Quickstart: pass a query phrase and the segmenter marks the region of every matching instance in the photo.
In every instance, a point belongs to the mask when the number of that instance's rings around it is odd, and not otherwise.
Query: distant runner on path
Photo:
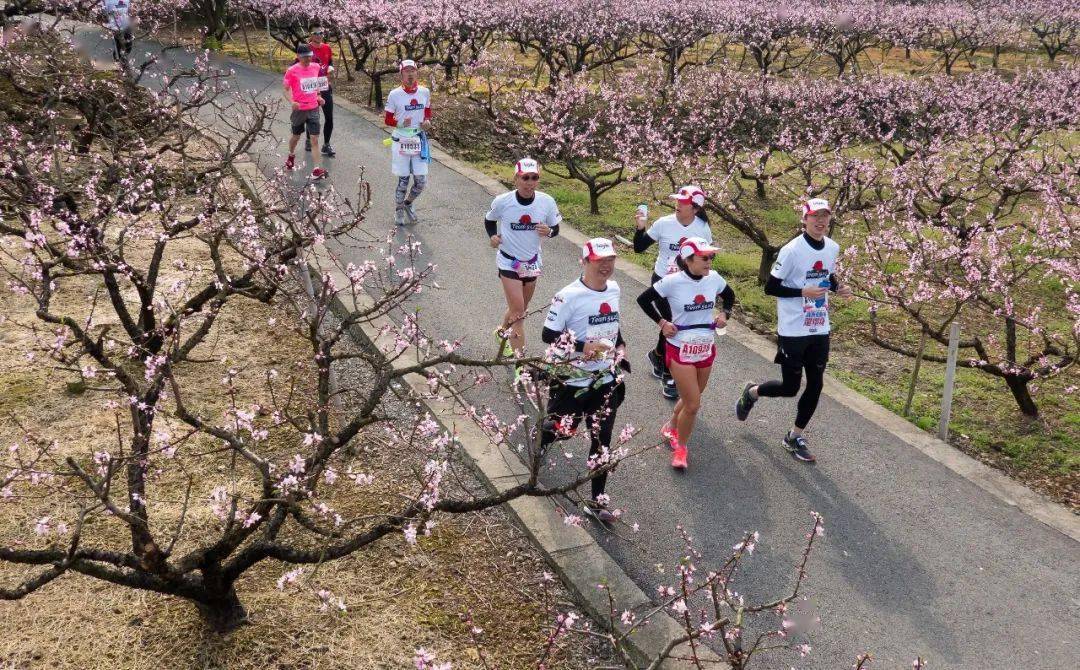
[[[554,198],[537,190],[540,174],[540,166],[536,160],[524,157],[515,164],[515,189],[496,197],[485,217],[484,224],[490,246],[496,249],[496,266],[507,304],[500,327],[495,332],[496,341],[505,341],[508,348],[504,355],[521,355],[525,348],[524,319],[536,286],[536,281],[542,272],[541,239],[557,237],[562,218]],[[511,332],[504,338],[507,328]]]
[[[579,278],[559,291],[553,299],[543,327],[542,341],[554,345],[567,333],[573,334],[573,353],[568,354],[570,365],[558,366],[550,379],[547,416],[542,425],[541,449],[555,441],[572,436],[582,419],[586,421],[590,439],[589,466],[594,469],[608,462],[617,409],[625,399],[625,387],[620,369],[629,373],[629,363],[625,360],[624,343],[620,327],[620,287],[613,279],[616,255],[612,242],[605,238],[595,238],[586,242],[582,249],[581,263],[584,271]],[[583,506],[585,514],[603,523],[613,523],[617,517],[609,508],[609,499],[606,492],[607,472],[591,479],[591,499]]]
[[[291,106],[289,151],[285,166],[287,170],[295,170],[295,151],[301,135],[306,134],[313,147],[311,178],[318,180],[327,177],[327,171],[321,167],[318,146],[320,127],[319,107],[324,103],[320,91],[326,84],[326,78],[320,74],[321,67],[313,61],[313,51],[309,45],[305,43],[298,46],[296,53],[298,61],[287,69],[283,78],[284,96]]]
[[[803,233],[782,247],[765,288],[765,293],[777,297],[778,333],[778,347],[775,362],[781,366],[782,380],[771,380],[759,384],[747,383],[736,406],[737,419],[744,422],[759,397],[794,397],[800,390],[803,368],[806,372],[807,385],[798,401],[794,427],[784,436],[783,445],[797,460],[810,463],[815,460],[803,435],[818,405],[830,349],[829,291],[849,299],[852,295],[851,289],[836,278],[835,271],[840,246],[827,236],[832,215],[828,200],[817,198],[805,202],[802,215]]]
[[[715,329],[725,327],[735,301],[735,294],[724,278],[710,268],[717,249],[701,237],[689,237],[679,242],[676,260],[678,271],[661,278],[639,296],[637,302],[646,314],[658,324],[665,339],[665,363],[678,389],[679,397],[670,420],[661,429],[661,436],[668,441],[673,452],[671,464],[674,469],[688,468],[688,445],[701,405],[701,398],[709,380],[716,352]],[[722,313],[716,313],[717,303],[722,304]]]
[[[133,38],[130,14],[131,0],[103,0],[103,8],[107,18],[107,25],[112,33],[114,45],[113,57],[118,63],[125,63],[133,47]]]
[[[323,116],[323,143],[321,154],[332,158],[337,154],[329,142],[334,128],[332,81],[334,75],[333,56],[333,50],[324,40],[325,29],[317,26],[310,35],[308,44],[312,49],[314,54],[313,61],[320,66],[320,76],[327,79],[326,88],[320,91],[323,101],[321,108]],[[305,146],[306,151],[311,151],[310,139]]]
[[[647,215],[641,206],[635,218],[636,228],[632,246],[637,254],[645,251],[655,242],[659,250],[654,264],[651,282],[655,283],[665,276],[679,271],[676,262],[679,246],[682,240],[689,237],[701,237],[711,244],[713,239],[707,215],[704,210],[705,194],[698,186],[688,185],[668,197],[676,201],[675,212],[661,217],[646,229]],[[665,336],[659,332],[656,347],[647,354],[652,367],[652,374],[663,382],[662,394],[668,399],[677,400],[679,396],[677,388],[665,365]],[[672,314],[663,312],[668,306],[662,302],[657,305],[665,319],[670,319]]]
[[[417,65],[413,60],[402,60],[399,66],[402,84],[387,95],[384,123],[394,129],[391,138],[391,162],[392,172],[398,179],[395,194],[395,224],[417,223],[417,216],[412,206],[425,187],[429,169],[430,155],[426,131],[430,126],[432,114],[430,89],[419,84]],[[412,182],[411,190],[409,184],[411,176]]]

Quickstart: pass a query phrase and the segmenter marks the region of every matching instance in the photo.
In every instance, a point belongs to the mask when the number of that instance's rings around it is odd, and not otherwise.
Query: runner
[[[417,66],[413,60],[402,60],[399,66],[402,85],[393,89],[387,97],[385,108],[385,124],[393,128],[391,149],[392,171],[398,179],[395,197],[395,221],[397,225],[404,225],[407,218],[409,223],[416,223],[417,219],[412,204],[425,188],[428,171],[427,140],[425,131],[429,128],[432,115],[429,89],[418,84]],[[412,177],[412,189],[408,189],[410,176]]]
[[[311,173],[312,179],[324,179],[328,172],[321,167],[319,154],[317,153],[320,128],[319,109],[323,102],[319,89],[326,84],[326,79],[320,73],[320,66],[312,61],[314,52],[307,43],[298,46],[296,54],[298,61],[286,70],[283,81],[285,99],[291,104],[291,136],[289,142],[289,152],[285,166],[287,170],[293,170],[295,166],[295,149],[301,135],[306,132],[315,152],[312,157],[314,167]]]
[[[330,143],[330,139],[334,128],[333,113],[334,108],[332,88],[330,81],[333,76],[334,69],[333,62],[333,50],[324,40],[325,29],[317,26],[312,32],[309,38],[309,45],[312,49],[314,54],[313,61],[320,66],[320,76],[328,78],[326,88],[320,91],[324,102],[321,107],[323,116],[323,145],[320,154],[330,157],[334,157],[336,153]],[[311,151],[310,139],[305,139],[305,151]]]
[[[648,316],[658,323],[665,338],[665,362],[678,388],[679,396],[671,418],[661,430],[661,435],[668,440],[673,451],[672,468],[687,469],[687,447],[701,403],[701,397],[707,385],[715,355],[715,329],[725,327],[735,300],[735,294],[724,278],[710,268],[717,249],[698,236],[684,239],[679,245],[676,262],[680,271],[663,277],[640,295],[636,300]],[[722,303],[722,314],[714,314],[718,297]],[[661,310],[665,302],[672,318],[665,318]]]
[[[713,239],[707,215],[704,209],[705,194],[698,186],[683,186],[676,194],[668,196],[676,201],[675,213],[658,218],[646,231],[647,215],[640,206],[635,220],[636,228],[633,244],[635,252],[642,253],[656,241],[659,249],[652,276],[653,285],[667,274],[678,272],[676,261],[680,241],[688,237],[701,237],[711,244]],[[666,367],[664,360],[665,352],[665,336],[660,332],[655,349],[647,354],[652,367],[653,375],[663,381],[662,393],[667,399],[678,400],[678,390]],[[662,311],[664,318],[670,320],[672,314]],[[666,303],[662,302],[658,305],[663,311],[667,309]]]
[[[852,297],[851,289],[836,279],[835,268],[840,246],[827,236],[832,216],[828,200],[812,198],[803,205],[803,233],[782,247],[765,288],[765,294],[776,296],[778,319],[778,347],[775,362],[781,365],[782,381],[770,380],[757,385],[747,383],[736,406],[737,419],[745,421],[758,397],[793,397],[799,392],[803,368],[806,372],[807,385],[797,404],[797,412],[793,428],[784,436],[783,445],[796,458],[804,462],[814,462],[815,458],[809,449],[803,433],[816,409],[823,386],[823,377],[830,349],[830,329],[828,291],[832,291],[845,298]]]
[[[495,331],[496,339],[510,347],[503,355],[521,354],[525,348],[524,319],[542,269],[542,261],[540,253],[541,239],[558,236],[561,215],[552,196],[536,190],[540,177],[540,165],[532,158],[523,158],[515,164],[515,190],[497,196],[493,201],[484,223],[491,247],[496,248],[496,265],[508,306],[499,329]],[[509,337],[502,335],[509,329]]]
[[[130,0],[104,0],[103,5],[107,18],[107,25],[112,33],[114,44],[113,58],[119,63],[125,64],[133,47],[133,35],[131,30],[130,7]]]
[[[549,398],[541,439],[542,451],[555,440],[570,438],[583,418],[588,426],[590,441],[589,464],[593,469],[607,462],[617,410],[625,398],[625,387],[616,365],[629,373],[619,321],[620,286],[611,278],[614,271],[616,254],[612,241],[604,238],[593,238],[582,247],[583,274],[556,294],[543,327],[542,338],[545,343],[554,344],[566,333],[573,337],[575,354],[571,355],[572,364],[567,375],[558,370],[550,377]],[[609,509],[609,499],[605,491],[608,472],[595,475],[591,482],[591,499],[585,503],[583,513],[603,523],[611,523],[617,518]]]

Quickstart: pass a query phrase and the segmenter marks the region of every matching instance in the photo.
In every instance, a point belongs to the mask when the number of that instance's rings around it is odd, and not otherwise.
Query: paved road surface
[[[930,667],[978,670],[993,668],[1075,668],[1080,664],[1080,551],[1076,542],[1012,508],[855,413],[824,396],[809,436],[820,461],[812,467],[796,462],[780,448],[780,440],[795,411],[793,401],[761,401],[746,424],[735,422],[732,407],[744,380],[771,378],[779,372],[771,363],[729,338],[721,343],[711,385],[691,447],[691,469],[682,475],[668,468],[667,453],[654,452],[622,466],[610,479],[609,493],[640,525],[640,532],[625,539],[594,530],[600,542],[646,592],[653,592],[660,579],[655,564],[672,565],[681,554],[675,524],[683,524],[706,556],[722,558],[744,530],[759,530],[764,538],[746,573],[742,590],[750,597],[771,597],[790,581],[813,510],[825,515],[826,537],[811,561],[808,604],[823,621],[811,640],[815,650],[808,659],[773,659],[761,667],[848,668],[857,652],[872,650],[880,668],[906,668],[917,653],[930,661]],[[432,164],[429,188],[416,207],[423,222],[410,230],[422,240],[427,258],[438,264],[443,292],[426,294],[420,305],[427,325],[444,337],[466,336],[468,351],[492,353],[491,332],[504,308],[481,218],[491,199],[480,187],[441,164]],[[369,225],[378,231],[391,229],[393,181],[381,130],[338,107],[334,143],[339,155],[328,163],[334,185],[349,193],[363,165],[376,193]],[[655,430],[670,410],[643,363],[644,351],[654,341],[655,327],[632,302],[643,286],[621,274],[623,323],[635,370],[620,418]],[[545,271],[536,297],[543,302],[577,275],[577,249],[560,237],[545,245]],[[235,65],[236,86],[263,91],[268,99],[279,99],[280,75]],[[267,174],[281,165],[283,144],[260,145],[256,158]],[[78,39],[105,60],[108,47],[97,33],[84,31]],[[513,405],[492,388],[481,397],[512,417]],[[273,129],[279,138],[287,137],[287,112],[281,109]],[[535,316],[527,328],[537,342],[542,317]],[[189,62],[191,55],[172,50],[170,60]],[[588,447],[578,442],[570,447],[581,457]]]

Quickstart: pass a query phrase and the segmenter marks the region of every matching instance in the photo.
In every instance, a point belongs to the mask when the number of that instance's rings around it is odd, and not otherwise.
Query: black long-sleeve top
[[[633,240],[633,248],[636,253],[641,253],[648,249],[656,241],[647,234],[647,229],[635,229],[635,234]]]
[[[663,317],[657,305],[663,303],[666,299],[659,294],[652,285],[637,297],[637,303],[650,319],[658,324]],[[725,316],[729,317],[735,301],[735,293],[729,284],[719,294]],[[701,277],[684,270],[692,279],[700,279]]]

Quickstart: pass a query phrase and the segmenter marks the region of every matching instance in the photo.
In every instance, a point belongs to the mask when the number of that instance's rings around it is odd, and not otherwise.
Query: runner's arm
[[[498,222],[490,220],[485,217],[484,222],[485,230],[489,238],[497,234],[498,230]]]
[[[395,114],[388,110],[385,112],[384,123],[385,125],[396,128],[398,124]]]
[[[649,318],[658,323],[664,318],[655,304],[664,299],[656,290],[655,286],[651,286],[637,297],[637,303]]]
[[[764,289],[765,294],[781,298],[793,298],[802,297],[802,290],[800,289],[783,286],[782,280],[774,275],[770,275]]]
[[[726,318],[730,318],[731,313],[735,300],[735,294],[730,285],[726,285],[719,295],[722,303],[722,308]]]
[[[633,241],[633,248],[636,253],[641,253],[643,252],[656,241],[649,235],[645,229],[636,229]]]

